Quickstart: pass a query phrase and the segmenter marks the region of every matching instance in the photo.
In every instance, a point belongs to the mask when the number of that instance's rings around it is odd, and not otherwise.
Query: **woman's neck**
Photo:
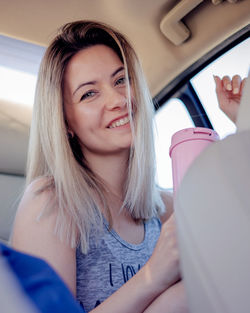
[[[141,243],[144,237],[144,228],[142,223],[135,222],[132,217],[127,210],[120,210],[123,204],[124,196],[124,186],[127,176],[128,169],[128,165],[129,151],[116,155],[95,155],[88,158],[85,156],[88,161],[89,165],[93,172],[97,174],[102,179],[105,184],[107,188],[107,192],[105,196],[108,206],[108,212],[103,209],[103,213],[107,220],[111,217],[112,221],[112,228],[125,240],[131,243],[136,244]]]
[[[106,186],[108,191],[113,194],[119,198],[123,197],[124,186],[127,176],[128,165],[129,151],[124,151],[123,153],[112,155],[92,155],[86,158],[90,168],[95,173],[101,178]]]

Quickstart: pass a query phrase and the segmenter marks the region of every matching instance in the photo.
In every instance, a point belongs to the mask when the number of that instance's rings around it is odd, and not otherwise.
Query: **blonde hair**
[[[102,217],[100,205],[93,195],[93,189],[101,202],[101,205],[108,209],[105,197],[105,185],[86,164],[79,145],[76,138],[68,138],[67,127],[67,122],[65,118],[63,106],[63,82],[64,72],[71,57],[81,50],[97,44],[103,44],[113,48],[124,64],[125,70],[135,94],[135,100],[136,112],[133,118],[132,128],[134,136],[129,159],[127,179],[124,189],[124,198],[123,207],[129,211],[134,220],[146,220],[163,212],[163,203],[155,183],[155,164],[153,130],[153,104],[137,56],[128,41],[119,32],[104,24],[90,21],[77,21],[63,26],[46,51],[40,67],[36,91],[30,135],[27,170],[27,185],[39,177],[47,177],[45,185],[38,192],[52,188],[54,196],[47,209],[58,209],[57,223],[55,229],[56,233],[74,247],[80,243],[82,252],[87,253],[90,230],[100,224]],[[129,111],[131,116],[131,103],[129,103]],[[127,90],[130,91],[128,82]]]

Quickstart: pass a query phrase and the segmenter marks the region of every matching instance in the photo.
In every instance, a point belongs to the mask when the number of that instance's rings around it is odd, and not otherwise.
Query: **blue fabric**
[[[83,308],[81,308],[69,290],[53,269],[44,261],[38,258],[22,253],[16,251],[0,243],[0,253],[6,260],[9,266],[22,286],[24,291],[39,310],[44,313],[58,313],[56,312],[65,313],[86,313]]]

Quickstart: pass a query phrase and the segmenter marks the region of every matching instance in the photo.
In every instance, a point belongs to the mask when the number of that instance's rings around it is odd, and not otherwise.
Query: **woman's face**
[[[110,48],[104,45],[96,45],[80,51],[72,57],[67,66],[64,77],[64,108],[69,129],[73,131],[79,139],[83,153],[87,159],[92,154],[115,154],[129,149],[132,139],[127,107],[126,88],[124,65],[114,51]]]

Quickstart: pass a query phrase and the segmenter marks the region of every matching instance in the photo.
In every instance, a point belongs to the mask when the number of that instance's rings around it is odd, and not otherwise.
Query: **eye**
[[[93,97],[96,93],[95,91],[89,91],[84,94],[82,96],[80,100],[81,101],[82,101],[89,98]]]
[[[116,80],[115,85],[124,85],[126,81],[126,78],[124,77],[120,77],[120,78]]]

